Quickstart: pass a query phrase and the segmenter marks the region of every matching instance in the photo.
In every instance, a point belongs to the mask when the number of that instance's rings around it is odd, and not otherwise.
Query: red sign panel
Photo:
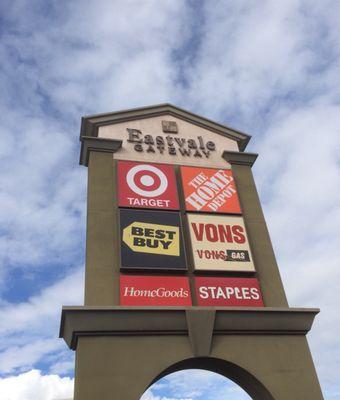
[[[161,276],[142,276],[120,275],[120,304],[124,306],[190,306],[192,305],[190,293],[189,280],[185,277]]]
[[[143,163],[124,161],[118,161],[118,180],[119,184],[118,191],[118,196],[119,206],[139,208],[174,209],[179,209],[179,205],[177,192],[176,181],[174,170],[171,165]]]
[[[258,280],[255,278],[231,278],[209,277],[196,277],[195,280],[197,301],[199,306],[224,306],[233,307],[237,306],[244,307],[260,307],[264,306]]]
[[[181,171],[182,181],[185,199],[185,204],[186,210],[193,211],[224,213],[241,213],[241,211],[233,175],[231,170],[205,168],[197,167],[181,167]]]

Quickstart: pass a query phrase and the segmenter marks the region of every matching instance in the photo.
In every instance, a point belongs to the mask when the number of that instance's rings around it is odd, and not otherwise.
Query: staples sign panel
[[[188,220],[195,270],[228,271],[249,271],[251,272],[255,270],[247,236],[243,218],[239,216],[226,216],[195,214],[188,214]]]
[[[232,307],[236,306],[245,307],[263,307],[263,302],[258,280],[254,278],[230,278],[208,277],[196,277],[195,281],[197,300],[199,306],[227,306]]]
[[[241,212],[239,201],[233,176],[231,170],[205,168],[185,167],[181,167],[181,174],[185,200],[185,206],[187,210],[192,211],[236,214]]]
[[[121,268],[130,269],[148,269],[171,270],[186,270],[186,260],[182,234],[180,215],[176,212],[141,210],[131,210],[121,209],[120,214],[121,246]]]
[[[173,166],[169,165],[118,161],[118,180],[119,184],[118,191],[118,198],[119,206],[128,207],[167,209],[178,209],[179,207],[175,175]]]
[[[120,304],[124,306],[190,306],[192,305],[190,293],[189,280],[185,277],[159,276],[141,276],[121,275],[120,280]]]

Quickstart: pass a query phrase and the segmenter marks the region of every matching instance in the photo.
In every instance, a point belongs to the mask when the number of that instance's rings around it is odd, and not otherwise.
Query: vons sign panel
[[[128,207],[167,209],[178,209],[179,207],[175,175],[173,167],[169,165],[144,163],[118,161],[118,200],[119,206]]]
[[[195,277],[196,294],[197,300],[199,306],[224,306],[261,307],[263,306],[263,302],[258,280],[254,278],[232,278],[210,277]]]
[[[188,211],[195,211],[221,213],[241,213],[241,211],[233,175],[231,170],[205,168],[185,167],[181,167],[181,174],[185,200],[185,206]]]
[[[194,214],[188,214],[189,229],[194,261],[194,266],[196,270],[222,271],[247,271],[251,272],[255,270],[244,223],[243,218],[239,216],[225,216]]]
[[[121,251],[121,269],[148,269],[171,270],[186,270],[186,260],[181,228],[180,217],[179,213],[175,212],[167,212],[132,210],[120,210]]]
[[[160,276],[142,276],[120,275],[120,304],[124,306],[190,306],[192,305],[190,292],[189,281],[187,277]]]

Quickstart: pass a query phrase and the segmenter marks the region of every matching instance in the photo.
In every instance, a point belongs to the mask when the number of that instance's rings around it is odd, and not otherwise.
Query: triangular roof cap
[[[163,115],[170,115],[186,121],[237,141],[238,145],[240,151],[244,151],[251,137],[251,136],[242,132],[218,123],[170,104],[166,103],[162,104],[123,110],[109,113],[99,114],[82,117],[80,136],[80,141],[85,137],[98,137],[98,127],[127,121],[131,121],[144,118],[148,118]]]

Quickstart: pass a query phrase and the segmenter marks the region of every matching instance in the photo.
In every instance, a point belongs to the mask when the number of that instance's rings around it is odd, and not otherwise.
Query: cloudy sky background
[[[82,304],[86,197],[86,168],[78,166],[80,117],[84,115],[168,102],[249,133],[253,138],[247,150],[261,153],[253,169],[290,305],[322,308],[309,340],[325,398],[331,400],[340,398],[340,368],[339,313],[340,247],[339,243],[340,205],[340,2],[324,0],[220,1],[150,0],[90,1],[2,0],[0,4],[1,112],[0,237],[0,392],[3,400],[50,400],[72,398],[73,355],[62,341],[57,339],[61,304]],[[144,395],[145,400],[177,400],[244,399],[248,397],[217,376],[198,371],[191,373],[190,386],[184,372],[166,378]]]

